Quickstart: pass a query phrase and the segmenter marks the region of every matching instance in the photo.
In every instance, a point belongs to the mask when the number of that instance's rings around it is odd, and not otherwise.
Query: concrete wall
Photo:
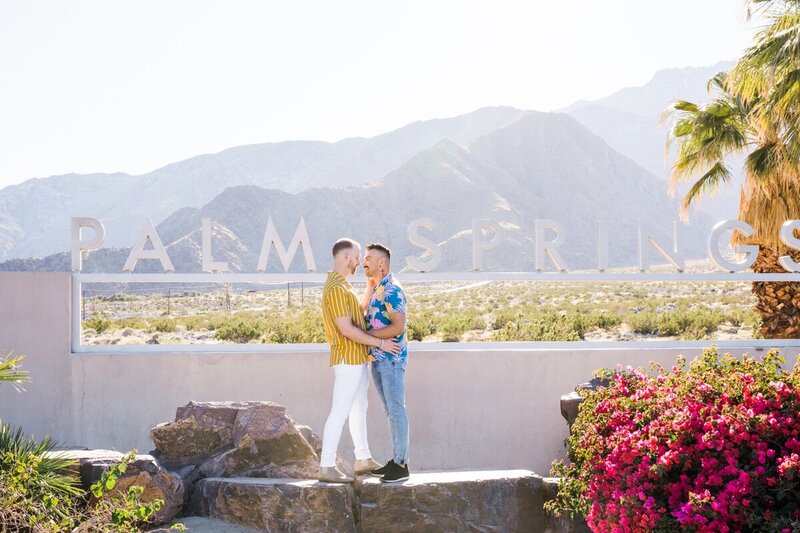
[[[47,431],[65,443],[103,448],[150,450],[149,428],[174,418],[175,408],[191,400],[269,400],[285,405],[295,419],[321,433],[330,404],[332,377],[324,345],[310,353],[282,353],[70,354],[70,278],[68,274],[0,273],[0,354],[11,350],[29,355],[24,367],[32,372],[33,382],[26,386],[27,392],[18,395],[8,384],[0,384],[0,418],[40,435]],[[479,346],[429,352],[412,344],[407,377],[407,399],[411,428],[411,466],[417,469],[525,468],[546,474],[553,459],[563,457],[563,441],[568,431],[559,410],[559,397],[588,379],[595,368],[623,365],[645,366],[652,360],[669,367],[677,354],[677,349],[602,349],[578,350],[504,349],[485,350]],[[379,460],[388,459],[391,449],[388,430],[377,395],[371,388],[368,427],[373,455]],[[346,429],[339,449],[347,458],[353,455]],[[798,349],[783,349],[792,365]],[[755,350],[743,348],[727,350],[737,354]],[[696,356],[700,349],[683,352],[688,357]]]

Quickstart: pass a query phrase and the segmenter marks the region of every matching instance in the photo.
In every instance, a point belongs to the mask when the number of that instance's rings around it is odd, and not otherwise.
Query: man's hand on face
[[[368,277],[367,280],[367,289],[373,289],[376,287],[377,283],[377,282],[374,278],[370,277]]]

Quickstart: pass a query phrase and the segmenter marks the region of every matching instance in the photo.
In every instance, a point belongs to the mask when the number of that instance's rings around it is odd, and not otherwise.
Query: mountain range
[[[644,86],[626,88],[600,99],[592,101],[581,100],[562,110],[572,116],[622,154],[628,156],[658,177],[667,178],[675,158],[675,150],[667,150],[666,142],[669,126],[668,121],[662,120],[662,115],[671,103],[679,99],[699,103],[708,101],[712,97],[707,90],[708,82],[717,72],[729,70],[733,66],[733,62],[720,62],[711,66],[666,69],[658,72]],[[743,181],[739,167],[732,166],[732,186],[722,189],[713,197],[701,199],[697,207],[716,220],[736,217],[739,199],[739,184]],[[688,190],[688,186],[681,186],[677,192],[678,196]]]
[[[319,266],[326,264],[327,249],[335,238],[346,234],[363,241],[381,240],[389,243],[400,257],[421,252],[406,241],[404,228],[415,218],[428,215],[438,223],[431,236],[445,247],[444,261],[437,270],[462,270],[471,267],[471,219],[492,218],[503,221],[505,246],[495,252],[487,267],[530,270],[533,264],[533,220],[552,217],[564,225],[567,239],[561,250],[572,268],[591,268],[594,263],[594,220],[610,220],[611,261],[624,266],[636,258],[636,221],[642,218],[667,243],[672,220],[677,218],[676,199],[668,197],[662,175],[655,171],[652,154],[657,140],[663,155],[664,136],[654,119],[668,95],[698,100],[706,79],[725,65],[706,68],[662,71],[643,87],[624,90],[596,102],[579,102],[559,113],[541,113],[505,107],[484,108],[458,117],[417,122],[370,139],[356,138],[333,143],[293,141],[236,147],[217,154],[198,156],[137,177],[124,174],[65,175],[32,180],[0,190],[0,257],[2,270],[69,270],[68,254],[58,252],[69,249],[69,218],[88,215],[103,221],[107,234],[104,249],[90,254],[85,270],[119,271],[146,215],[154,221],[178,271],[200,271],[200,219],[210,217],[214,222],[214,259],[229,259],[233,270],[254,271],[267,219],[271,216],[287,245],[301,215],[305,218]],[[681,231],[688,256],[702,256],[705,236],[712,219],[701,215]],[[154,271],[153,262],[141,262],[137,271]],[[299,253],[292,270],[303,270]],[[278,267],[273,253],[270,270]]]

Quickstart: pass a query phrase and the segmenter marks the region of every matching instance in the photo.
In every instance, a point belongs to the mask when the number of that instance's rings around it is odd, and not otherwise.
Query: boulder
[[[154,520],[154,524],[161,524],[170,520],[182,512],[184,506],[185,490],[183,481],[179,475],[163,469],[155,458],[150,455],[140,454],[128,466],[125,473],[118,478],[115,491],[125,492],[132,485],[138,485],[143,487],[142,502],[148,502],[158,499],[164,500],[164,505],[156,515]],[[113,465],[120,463],[124,454],[115,451],[94,449],[96,450],[69,450],[56,452],[59,456],[76,460],[83,488],[88,491],[91,485],[100,479],[103,472]]]
[[[583,397],[578,392],[574,391],[560,397],[560,408],[562,416],[567,422],[571,431],[572,426],[577,418],[579,411],[579,406],[583,401]]]
[[[192,402],[177,409],[175,421],[155,426],[150,433],[157,448],[153,453],[166,466],[177,471],[184,480],[189,496],[198,480],[209,477],[233,477],[238,476],[284,478],[315,479],[318,472],[318,455],[314,448],[321,445],[321,441],[310,429],[296,424],[284,407],[270,402],[253,401],[249,402]]]
[[[298,425],[297,428],[305,438],[317,455],[318,457],[321,456],[322,445],[322,441],[320,437],[314,433],[312,429],[308,426],[304,425]]]
[[[318,461],[317,455],[295,423],[287,413],[285,407],[275,404],[265,402],[242,410],[237,415],[233,429],[233,447],[205,462],[200,468],[203,477],[230,477],[239,476],[285,478],[313,478],[317,475]]]
[[[570,429],[570,431],[579,413],[580,404],[583,402],[583,396],[580,391],[587,391],[591,392],[595,391],[600,387],[608,386],[610,382],[607,378],[592,378],[589,382],[583,383],[577,386],[574,391],[560,397],[560,407],[561,413],[567,422]]]
[[[543,478],[527,470],[413,473],[408,481],[396,484],[383,484],[376,478],[362,478],[360,496],[361,509],[360,532],[413,532],[492,531],[515,532],[547,531],[543,507],[544,499]]]
[[[199,482],[190,503],[190,512],[261,531],[295,533],[336,532],[356,532],[357,502],[353,485],[325,483],[310,480],[239,478],[207,478]]]
[[[191,464],[197,464],[214,455],[233,446],[233,430],[236,417],[241,410],[250,407],[252,402],[192,402],[177,409],[175,421],[161,424],[150,430],[160,461],[170,468],[178,468]]]

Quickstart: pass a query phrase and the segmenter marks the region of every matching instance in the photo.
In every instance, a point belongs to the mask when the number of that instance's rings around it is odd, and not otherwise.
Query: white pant
[[[367,410],[368,374],[368,364],[356,365],[339,364],[333,366],[335,379],[333,392],[332,407],[324,428],[322,451],[320,461],[320,467],[328,467],[335,466],[336,454],[345,419],[349,419],[349,429],[355,448],[355,459],[366,459],[371,457],[367,438],[366,415]]]

